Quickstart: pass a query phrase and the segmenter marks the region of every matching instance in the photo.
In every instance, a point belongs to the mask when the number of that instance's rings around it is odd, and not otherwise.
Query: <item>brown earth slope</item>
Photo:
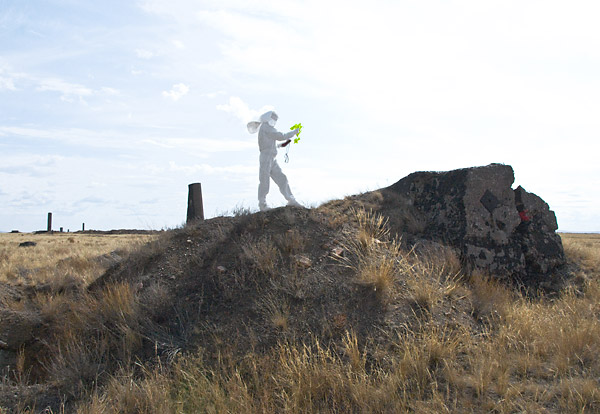
[[[316,336],[325,341],[341,336],[348,328],[356,331],[363,337],[378,337],[383,327],[398,326],[413,318],[414,310],[396,295],[403,289],[392,280],[391,268],[399,266],[401,253],[410,262],[409,246],[393,241],[386,229],[384,219],[365,209],[376,205],[372,202],[383,199],[376,192],[359,199],[333,202],[315,210],[288,207],[237,217],[216,218],[176,231],[139,257],[115,267],[89,287],[93,291],[108,283],[126,282],[134,286],[152,314],[153,321],[167,329],[169,339],[162,344],[165,350],[202,346],[217,351],[219,344],[236,349],[240,356],[249,351],[265,352],[283,338],[301,342]],[[371,274],[359,274],[363,254],[381,254],[389,255],[389,263],[372,264]],[[450,248],[434,245],[445,257],[454,254]],[[459,272],[458,263],[443,276],[450,279]],[[363,246],[356,244],[355,240],[362,240]]]

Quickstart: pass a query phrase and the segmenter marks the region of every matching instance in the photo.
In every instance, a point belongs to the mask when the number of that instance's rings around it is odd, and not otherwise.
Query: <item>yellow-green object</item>
[[[292,130],[293,130],[297,128],[299,130],[297,134],[296,133],[297,138],[294,139],[294,142],[295,144],[299,142],[300,138],[299,136],[301,132],[302,128],[302,127],[301,123],[298,123],[294,125],[289,129]]]

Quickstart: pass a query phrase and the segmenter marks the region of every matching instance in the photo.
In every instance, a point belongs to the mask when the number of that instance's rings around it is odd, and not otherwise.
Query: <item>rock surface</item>
[[[510,165],[492,164],[487,166],[468,168],[444,172],[415,172],[384,190],[395,193],[410,204],[422,218],[424,224],[422,231],[425,238],[445,242],[457,248],[467,269],[484,271],[498,277],[506,277],[526,280],[547,275],[566,262],[560,237],[556,234],[557,224],[555,215],[541,198],[519,187],[513,191],[514,173]]]

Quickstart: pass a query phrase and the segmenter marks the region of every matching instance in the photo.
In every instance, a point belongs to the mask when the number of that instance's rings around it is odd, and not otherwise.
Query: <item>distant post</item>
[[[189,185],[188,202],[187,215],[187,219],[186,224],[190,225],[189,224],[195,221],[200,220],[204,220],[203,204],[201,187],[201,183],[193,183]]]
[[[85,231],[85,223],[82,223],[82,231]]]
[[[50,232],[52,231],[52,214],[50,211],[48,214],[47,227],[47,231]]]

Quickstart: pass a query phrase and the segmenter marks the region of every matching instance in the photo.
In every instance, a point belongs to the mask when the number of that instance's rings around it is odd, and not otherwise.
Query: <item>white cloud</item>
[[[15,84],[16,79],[22,78],[23,74],[19,73],[15,73],[11,71],[8,67],[4,67],[4,65],[1,65],[2,62],[0,61],[0,91],[3,90],[17,91]]]
[[[177,101],[184,96],[190,91],[189,86],[188,86],[183,83],[179,83],[174,85],[170,91],[163,91],[162,94],[165,98],[169,98],[173,100],[173,101]]]
[[[250,141],[245,141],[229,139],[220,139],[192,138],[165,138],[163,139],[148,139],[143,141],[143,143],[151,144],[159,147],[171,149],[177,149],[186,151],[207,152],[213,153],[220,152],[230,152],[241,151],[256,147],[254,140]]]
[[[139,140],[126,133],[120,133],[113,131],[106,131],[76,128],[37,128],[14,126],[0,126],[0,135],[23,137],[54,141],[58,143],[96,148],[117,148],[121,149],[134,148],[139,146]]]
[[[256,166],[242,165],[235,165],[223,167],[215,167],[207,164],[179,165],[172,161],[169,164],[171,171],[183,172],[190,175],[200,173],[213,175],[214,174],[222,175],[223,174],[240,175],[244,177],[250,177],[254,178],[257,170]]]
[[[180,50],[185,49],[185,46],[183,42],[179,40],[173,40],[172,43],[175,48]]]
[[[15,91],[19,90],[15,86],[15,80],[19,79],[23,85],[21,89],[27,89],[32,88],[39,92],[56,92],[61,94],[61,100],[69,102],[73,102],[77,101],[85,103],[82,98],[100,94],[109,95],[116,95],[120,92],[113,88],[107,87],[103,87],[99,90],[95,90],[79,83],[70,82],[55,76],[40,76],[35,74],[19,72],[10,72],[0,68],[0,90],[5,89]]]
[[[215,92],[205,93],[200,96],[212,99],[216,98],[217,96],[226,94],[226,92],[224,91],[217,91]]]
[[[65,158],[57,155],[44,155],[30,154],[26,156],[20,155],[6,156],[2,158],[0,173],[34,177],[46,177],[51,169],[53,169],[60,165],[64,162]]]
[[[269,110],[275,109],[271,106],[264,106],[258,110],[254,110],[250,109],[248,105],[240,98],[236,96],[229,97],[229,102],[226,104],[217,105],[216,109],[229,113],[233,115],[237,118],[244,124],[257,119],[260,115]]]
[[[0,90],[6,90],[15,91],[17,90],[15,86],[14,85],[13,79],[5,77],[0,76]]]
[[[155,53],[152,52],[144,49],[136,49],[135,52],[137,57],[143,59],[150,59],[156,56]]]
[[[326,94],[363,108],[364,114],[379,121],[396,118],[400,113],[417,122],[429,122],[432,116],[471,114],[478,119],[501,112],[514,117],[561,119],[568,117],[579,122],[598,109],[597,104],[588,105],[588,97],[597,96],[600,87],[591,68],[598,67],[600,45],[596,27],[590,17],[599,6],[591,2],[565,9],[555,1],[542,8],[537,2],[522,8],[522,12],[514,14],[514,1],[499,6],[476,1],[457,4],[440,4],[434,9],[416,6],[408,7],[400,2],[376,1],[377,7],[333,0],[325,6],[320,1],[286,2],[259,1],[246,4],[231,0],[221,7],[209,1],[215,8],[195,12],[199,21],[219,31],[225,40],[219,42],[223,67],[236,74],[252,75],[279,90],[282,82],[290,93]],[[328,13],[317,12],[324,7],[336,10],[336,20],[332,23]],[[561,57],[576,59],[571,65]],[[178,1],[179,8],[190,3]],[[586,76],[573,77],[579,71]]]
[[[72,101],[72,97],[77,97],[82,98],[85,96],[89,96],[93,94],[93,90],[82,85],[67,82],[58,78],[45,78],[39,80],[37,88],[38,91],[58,92],[62,94],[63,100]]]
[[[113,96],[119,95],[120,93],[120,91],[116,89],[108,87],[102,87],[101,90],[102,93],[106,95]]]

